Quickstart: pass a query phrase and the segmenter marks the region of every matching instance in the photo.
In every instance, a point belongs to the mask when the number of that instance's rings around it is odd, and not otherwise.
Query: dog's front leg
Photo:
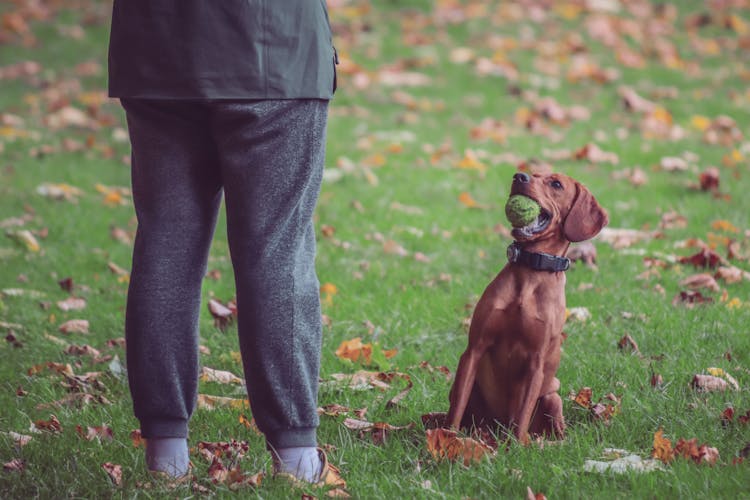
[[[543,358],[541,354],[533,354],[529,363],[529,372],[531,376],[523,394],[518,410],[514,419],[515,425],[515,436],[521,443],[525,445],[529,444],[529,427],[533,413],[540,395],[541,390],[544,379],[543,362]]]
[[[450,393],[450,406],[446,421],[449,428],[459,429],[475,381],[478,363],[485,351],[469,346],[465,352],[461,356],[456,372],[454,383]]]

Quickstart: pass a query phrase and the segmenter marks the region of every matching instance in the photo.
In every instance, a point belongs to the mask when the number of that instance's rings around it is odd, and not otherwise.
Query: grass
[[[710,9],[699,1],[681,2],[663,38],[677,48],[682,65],[669,69],[651,55],[641,69],[622,66],[613,50],[592,39],[585,27],[594,15],[560,2],[540,20],[511,2],[466,2],[452,13],[468,13],[463,22],[444,21],[449,3],[356,0],[330,11],[337,47],[343,60],[329,122],[327,174],[315,221],[320,229],[318,270],[321,282],[335,284],[337,292],[323,308],[331,323],[324,333],[321,403],[367,409],[366,420],[414,427],[389,434],[382,446],[342,426],[343,417],[321,417],[320,442],[336,447],[329,455],[342,470],[355,498],[521,498],[529,487],[552,498],[605,496],[621,498],[747,498],[747,463],[732,464],[750,439],[750,425],[721,425],[720,414],[730,405],[740,414],[750,409],[749,283],[720,283],[720,292],[701,291],[714,302],[691,308],[671,305],[683,279],[702,270],[671,263],[643,281],[644,257],[689,256],[698,250],[679,244],[694,237],[715,244],[716,253],[727,255],[727,238],[735,241],[739,252],[729,263],[747,271],[750,198],[746,197],[749,147],[746,138],[722,145],[706,143],[693,118],[730,115],[747,138],[750,119],[747,52],[737,47],[750,16],[745,8],[713,13],[714,23],[695,32],[684,28],[690,16]],[[42,249],[34,253],[9,238],[0,238],[0,330],[18,339],[0,344],[0,431],[29,433],[30,423],[57,415],[64,432],[34,435],[31,443],[18,448],[7,435],[0,435],[2,462],[24,459],[25,471],[0,473],[0,497],[190,497],[188,485],[174,490],[148,480],[141,449],[134,448],[129,435],[136,428],[126,384],[105,364],[63,353],[62,343],[91,346],[124,362],[124,350],[105,343],[121,336],[127,282],[107,268],[110,262],[128,270],[131,247],[111,237],[112,227],[132,233],[135,228],[130,200],[108,205],[95,186],[128,186],[123,114],[115,101],[92,102],[106,85],[107,2],[63,2],[47,21],[29,21],[35,45],[14,35],[0,47],[3,67],[29,59],[42,65],[39,74],[0,82],[0,218],[4,231],[31,230]],[[450,381],[419,364],[454,369],[466,342],[464,322],[482,289],[503,265],[508,238],[496,228],[505,223],[502,210],[517,163],[534,158],[553,162],[556,169],[583,181],[610,212],[610,228],[657,230],[663,214],[674,210],[687,222],[623,249],[598,241],[598,271],[578,264],[568,273],[568,307],[587,307],[589,321],[569,320],[560,371],[569,434],[561,445],[511,447],[472,467],[434,460],[427,451],[420,415],[446,410]],[[659,472],[616,474],[583,473],[583,464],[615,446],[648,458],[655,433],[660,427],[671,440],[695,438],[718,449],[722,458],[712,467],[678,459]],[[334,353],[341,342],[356,337],[398,350],[388,369],[410,375],[414,388],[395,410],[386,402],[403,388],[399,381],[386,391],[358,391],[330,383],[333,373],[352,373],[363,366],[340,360]],[[238,423],[245,410],[198,410],[191,423],[191,442],[247,439],[251,449],[242,462],[243,471],[270,470],[262,438]],[[42,407],[67,395],[60,376],[46,369],[32,376],[27,370],[45,362],[70,363],[76,374],[99,370],[109,403],[57,408]],[[639,131],[640,116],[623,110],[617,91],[624,84],[661,105],[686,133],[677,141],[646,137]],[[549,126],[551,134],[534,134],[516,121],[534,93],[555,98],[562,106],[585,105],[591,119]],[[201,343],[210,349],[202,364],[238,374],[236,330],[218,331],[206,309],[201,320]],[[208,267],[222,275],[205,281],[204,294],[228,301],[234,292],[222,218]],[[518,80],[476,75],[474,63],[451,63],[451,50],[470,46],[475,56],[508,60],[518,69]],[[617,68],[620,77],[609,83],[568,80],[573,41],[603,68]],[[611,392],[622,398],[619,412],[605,425],[564,396],[590,386],[596,400]],[[697,393],[688,386],[693,375],[711,367],[723,368],[739,382],[739,391]],[[574,151],[591,142],[620,158],[616,165],[570,159],[550,160],[552,150]],[[48,116],[67,105],[91,111],[99,125],[52,129]],[[386,65],[430,76],[430,85],[387,87],[376,80]],[[42,183],[67,183],[83,191],[75,203],[46,198],[35,192]],[[301,495],[282,481],[267,478],[259,488],[242,490],[244,495],[271,498]],[[82,311],[64,312],[55,304],[69,296],[57,282],[69,276],[88,306]],[[505,141],[477,140],[469,132],[486,117],[505,124]],[[709,166],[719,167],[721,197],[690,187]],[[197,481],[214,497],[235,495],[226,486],[210,482],[205,461],[195,455]],[[104,425],[113,429],[113,441],[83,441],[74,428]],[[76,317],[90,320],[90,335],[62,334],[58,325]],[[664,157],[690,154],[689,169],[671,173],[657,167]],[[239,397],[237,388],[202,382],[201,393]],[[101,467],[106,462],[123,465],[123,484],[115,487]],[[638,166],[646,173],[646,185],[635,186],[617,174]],[[456,168],[468,149],[475,152],[484,170]],[[624,334],[637,340],[640,355],[616,348]],[[632,49],[655,54],[633,36],[622,36]],[[383,249],[390,239],[409,253],[405,258]],[[97,62],[100,71],[85,76],[78,63]],[[466,192],[482,206],[470,209],[458,200]],[[700,50],[700,41],[724,44],[720,51]],[[649,384],[652,373],[660,373],[665,383],[657,389]],[[69,26],[83,26],[82,39],[68,37]],[[356,84],[365,73],[371,83],[359,89]],[[633,14],[623,9],[616,17],[634,20]],[[13,4],[0,8],[0,15],[16,11]]]

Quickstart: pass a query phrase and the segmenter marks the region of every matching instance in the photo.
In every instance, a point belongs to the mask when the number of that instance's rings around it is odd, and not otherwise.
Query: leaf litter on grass
[[[748,27],[744,2],[719,2],[709,5],[643,2],[438,2],[422,10],[402,11],[360,0],[330,0],[329,5],[335,40],[340,53],[340,97],[332,107],[332,116],[349,126],[346,114],[360,122],[350,146],[333,146],[340,190],[352,191],[352,213],[373,215],[367,192],[388,198],[394,172],[405,167],[412,142],[420,152],[411,168],[435,169],[451,188],[446,204],[460,211],[468,228],[472,216],[492,213],[496,193],[485,188],[501,168],[543,164],[550,169],[570,168],[615,183],[614,218],[623,227],[607,228],[596,244],[606,245],[604,274],[614,258],[626,259],[640,251],[648,274],[642,277],[657,301],[678,306],[673,314],[727,306],[725,314],[741,314],[748,304],[743,295],[747,263],[747,235],[741,218],[711,226],[711,232],[733,234],[731,243],[705,236],[706,244],[694,255],[666,260],[664,266],[646,267],[654,246],[665,247],[675,232],[699,234],[689,205],[699,196],[717,205],[738,202],[733,184],[741,181],[748,152],[744,116],[749,97],[728,79],[746,73],[741,61],[716,70],[712,65],[720,56],[734,62],[747,45]],[[85,78],[102,74],[101,62],[82,60],[66,72],[29,60],[0,66],[0,80],[25,82],[30,94],[9,113],[0,109],[0,148],[23,143],[33,161],[65,154],[92,155],[112,161],[110,141],[123,134],[98,134],[112,125],[112,107]],[[405,369],[396,386],[387,373],[398,360],[374,362],[379,343],[360,339],[342,349],[349,390],[392,391],[392,406],[409,404],[412,384]],[[93,186],[94,196],[54,179],[37,179],[29,185],[46,187],[37,195],[61,212],[92,203],[110,209],[130,204],[130,192],[117,181],[99,180],[78,186]],[[0,43],[31,47],[43,40],[37,22],[56,20],[64,5],[17,1],[4,8]],[[379,258],[413,257],[419,264],[442,266],[449,259],[443,251],[417,252],[412,242],[381,228]],[[392,214],[432,219],[443,216],[433,201],[410,193],[383,201]],[[30,226],[10,230],[20,252],[44,262],[44,254],[59,244]],[[665,182],[682,195],[682,202],[666,201],[645,218],[643,208],[626,200]],[[457,99],[443,85],[457,74],[466,74],[494,98],[515,97],[501,113],[469,86]],[[571,307],[571,329],[597,328],[608,318],[593,306]],[[340,213],[330,218],[326,239],[339,252],[356,252],[355,236],[338,241],[338,233],[348,230]],[[623,352],[639,352],[635,337],[646,352],[633,358],[647,361],[651,337],[637,330],[624,335]],[[731,384],[726,377],[704,370],[694,388],[700,391]],[[244,398],[219,399],[202,395],[202,408],[247,408]],[[218,300],[208,308],[220,329],[226,329],[235,313]],[[64,314],[83,310],[95,325],[99,314],[73,295],[60,306]],[[414,136],[379,144],[373,130],[386,124]],[[459,445],[443,434],[446,451],[459,461],[483,447]],[[320,290],[325,307],[335,307],[351,300],[332,285]],[[76,363],[41,364],[38,372],[71,377]],[[442,137],[427,137],[432,124],[444,112],[453,115]],[[63,39],[79,39],[89,26],[65,25],[56,30]],[[101,344],[77,345],[62,339],[71,355],[87,356]],[[205,372],[206,381],[238,383],[239,376]],[[402,358],[413,357],[419,348],[394,341]],[[62,379],[88,398],[87,380]],[[726,111],[703,105],[712,95],[727,102]],[[363,414],[356,417],[365,429],[393,425],[369,421]],[[439,270],[457,290],[463,276]],[[685,439],[679,448],[692,457],[698,444]],[[118,229],[112,237],[132,245],[132,234]],[[94,22],[102,16],[83,1],[82,10]],[[422,170],[425,182],[441,186],[433,171]],[[435,371],[441,390],[451,368]],[[395,124],[385,123],[390,106],[398,107]],[[387,39],[397,39],[399,51],[387,52]],[[398,37],[380,36],[391,25],[396,27]],[[360,280],[372,279],[363,269],[351,272]],[[689,277],[679,265],[701,268]],[[382,371],[364,375],[358,369],[373,366]],[[228,477],[232,470],[216,466],[214,473]],[[672,79],[662,83],[656,70],[667,72]],[[334,330],[347,313],[330,320]],[[602,108],[606,98],[616,102],[615,108]],[[533,140],[535,158],[529,158],[529,138]],[[589,396],[586,412],[598,406]],[[618,406],[618,401],[599,400],[599,404]],[[345,289],[345,280],[334,276],[335,283]],[[23,320],[25,330],[40,326]],[[339,417],[344,410],[325,405]],[[742,397],[735,390],[726,397]],[[86,334],[71,328],[70,335]],[[121,219],[114,228],[127,226]],[[687,383],[693,372],[683,374]]]

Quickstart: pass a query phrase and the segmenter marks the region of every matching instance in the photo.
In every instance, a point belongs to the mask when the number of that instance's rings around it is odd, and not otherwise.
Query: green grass
[[[714,242],[712,234],[732,238],[740,251],[730,264],[750,270],[748,174],[750,103],[747,85],[750,58],[736,46],[741,35],[717,23],[691,34],[684,26],[689,15],[710,10],[699,1],[682,2],[665,38],[696,71],[665,68],[652,56],[643,68],[623,68],[612,50],[591,39],[586,28],[588,11],[566,20],[557,9],[538,22],[509,2],[473,2],[464,6],[487,5],[486,14],[458,23],[445,22],[432,1],[374,1],[368,11],[330,10],[338,52],[368,73],[371,85],[357,89],[354,75],[341,71],[329,121],[327,167],[337,177],[324,183],[315,223],[335,228],[333,238],[319,233],[318,276],[339,290],[323,309],[332,324],[325,329],[320,403],[367,409],[366,420],[414,427],[389,434],[382,446],[342,426],[343,417],[321,417],[320,442],[335,447],[328,455],[341,467],[354,498],[522,498],[528,487],[551,498],[609,497],[626,498],[748,498],[748,463],[731,463],[750,440],[750,425],[721,425],[720,414],[729,405],[740,415],[750,410],[750,283],[720,283],[721,292],[702,292],[715,301],[692,309],[671,305],[683,279],[701,270],[672,263],[645,281],[636,277],[645,271],[644,257],[689,256],[698,250],[678,245],[692,237]],[[38,435],[23,448],[0,434],[0,460],[25,459],[24,472],[0,472],[0,497],[190,497],[189,486],[173,490],[148,480],[141,449],[133,448],[129,435],[136,427],[126,384],[103,363],[69,355],[50,336],[72,344],[88,344],[125,362],[123,349],[105,343],[122,335],[126,284],[108,269],[109,262],[128,269],[131,247],[109,235],[112,227],[134,232],[133,209],[128,197],[122,206],[106,205],[96,185],[128,186],[127,145],[112,131],[126,127],[118,103],[109,100],[97,107],[98,128],[50,130],[46,118],[66,103],[85,110],[86,93],[106,88],[107,2],[92,2],[54,10],[49,21],[30,23],[37,44],[28,47],[15,38],[0,46],[2,67],[31,59],[43,67],[34,77],[0,81],[0,219],[3,232],[27,229],[36,234],[42,251],[30,252],[9,238],[0,236],[0,332],[16,336],[21,348],[6,340],[0,346],[0,432],[29,433],[30,423],[57,415],[64,432]],[[420,415],[447,410],[449,380],[420,366],[421,361],[454,370],[467,341],[463,322],[481,291],[504,264],[507,239],[495,227],[505,222],[502,208],[518,161],[549,158],[550,150],[575,151],[590,141],[619,156],[619,165],[572,160],[553,160],[555,168],[584,182],[609,211],[611,228],[657,230],[663,213],[674,210],[686,218],[686,227],[663,229],[659,237],[621,249],[597,241],[598,271],[578,264],[568,273],[567,306],[588,308],[592,318],[585,322],[569,321],[560,371],[568,430],[565,442],[541,448],[513,446],[472,467],[434,460],[427,451]],[[623,448],[647,458],[659,427],[673,442],[694,437],[719,449],[721,460],[713,467],[678,459],[659,473],[614,475],[582,472],[585,460],[599,458],[606,447]],[[414,388],[395,410],[385,404],[404,387],[399,381],[386,391],[356,391],[330,382],[334,373],[351,373],[363,367],[336,358],[338,344],[355,337],[399,350],[388,368],[410,375]],[[240,410],[197,411],[191,423],[191,442],[247,439],[251,450],[242,461],[243,471],[271,470],[262,438],[239,424]],[[108,405],[91,404],[78,408],[38,408],[67,395],[60,376],[47,370],[28,376],[29,368],[47,362],[70,363],[76,374],[100,370]],[[591,112],[590,120],[549,126],[552,136],[532,133],[514,121],[519,108],[530,108],[529,93],[554,97],[562,106],[583,105]],[[617,92],[624,84],[668,110],[685,135],[676,141],[644,137],[639,130],[640,116],[624,111]],[[236,329],[218,330],[204,307],[200,342],[211,350],[201,363],[238,374]],[[476,75],[473,64],[452,64],[449,53],[456,47],[471,47],[478,58],[498,56],[495,36],[519,42],[501,52],[520,71],[518,80]],[[564,49],[576,35],[593,62],[620,70],[620,77],[607,84],[566,79],[572,53]],[[234,296],[233,280],[222,218],[209,264],[222,277],[205,281],[204,292],[225,301]],[[710,118],[731,115],[746,138],[725,146],[706,143],[691,121],[696,114]],[[596,400],[611,392],[622,398],[619,412],[607,424],[594,420],[564,396],[590,386]],[[710,367],[721,367],[739,381],[740,391],[696,393],[689,386],[692,376]],[[396,64],[431,77],[431,86],[387,87],[376,82],[379,70]],[[469,132],[486,117],[503,122],[508,134],[504,143],[474,140]],[[83,191],[76,203],[48,199],[36,193],[37,186],[46,183],[67,183]],[[242,492],[259,498],[298,497],[302,493],[269,476],[260,487]],[[84,311],[64,312],[55,303],[69,296],[57,283],[68,276],[88,303]],[[690,187],[709,166],[719,167],[723,199]],[[194,454],[197,482],[219,497],[235,495],[225,486],[211,483],[204,460]],[[74,428],[106,424],[114,430],[114,441],[84,441]],[[657,167],[663,156],[683,156],[689,151],[695,158],[686,172],[667,172]],[[90,335],[60,333],[59,324],[78,317],[90,320]],[[455,167],[468,149],[475,151],[487,168],[482,172]],[[640,166],[649,180],[638,188],[614,174]],[[543,78],[540,54],[554,52],[561,73]],[[123,485],[115,487],[100,466],[107,461],[123,466]],[[202,382],[201,393],[239,397],[237,388]],[[702,54],[694,48],[698,38],[726,44],[718,54]],[[628,333],[639,343],[640,355],[618,350],[617,341]],[[75,65],[89,60],[101,64],[100,73],[82,77]],[[410,253],[405,258],[384,251],[383,240],[394,240]],[[81,40],[60,35],[59,25],[85,27]],[[470,210],[458,201],[464,191],[487,208]],[[417,110],[398,103],[397,89],[416,99]],[[386,161],[370,169],[376,184],[362,167],[378,154]],[[722,159],[737,150],[743,158],[734,166],[723,165]],[[731,234],[711,226],[724,219],[739,230]],[[726,13],[750,23],[750,11],[738,9]],[[649,385],[654,371],[664,377],[661,389]],[[432,163],[432,152],[449,143],[446,154]],[[516,20],[495,15],[501,11],[521,13]],[[740,308],[729,308],[723,297],[740,300]],[[22,227],[10,227],[12,218],[26,217]],[[630,37],[630,48],[652,54]],[[412,257],[417,251],[430,258],[426,263]],[[727,256],[726,244],[720,242],[715,251]],[[70,139],[83,146],[68,152]],[[620,18],[636,19],[624,9]],[[355,0],[348,7],[367,5]]]

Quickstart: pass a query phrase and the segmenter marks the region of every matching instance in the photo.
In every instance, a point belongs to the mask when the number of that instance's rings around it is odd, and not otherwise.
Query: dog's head
[[[599,204],[586,187],[568,176],[557,173],[545,174],[530,174],[519,172],[514,175],[510,195],[518,194],[527,196],[537,202],[541,208],[539,216],[527,226],[513,229],[512,234],[515,239],[521,242],[527,242],[553,238],[573,242],[583,241],[595,237],[608,222],[608,214]]]

